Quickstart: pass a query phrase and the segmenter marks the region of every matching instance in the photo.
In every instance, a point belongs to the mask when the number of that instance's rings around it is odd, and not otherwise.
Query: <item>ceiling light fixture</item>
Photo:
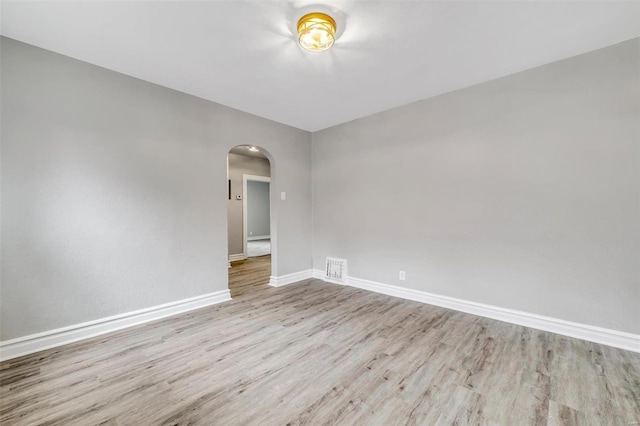
[[[318,12],[314,12],[305,15],[300,18],[298,22],[297,29],[299,37],[299,45],[306,50],[314,52],[319,52],[327,50],[334,44],[336,31],[336,23],[333,18],[326,14]]]
[[[251,146],[247,148],[249,149],[248,150],[253,152],[257,152],[259,151],[255,146]]]

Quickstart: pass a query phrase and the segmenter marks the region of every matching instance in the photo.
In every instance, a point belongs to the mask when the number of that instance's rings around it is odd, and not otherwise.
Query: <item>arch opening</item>
[[[269,285],[270,277],[275,274],[277,235],[274,205],[274,163],[271,154],[263,148],[253,145],[237,145],[230,149],[227,156],[227,177],[228,195],[227,216],[229,288],[232,298],[257,291],[262,286]]]

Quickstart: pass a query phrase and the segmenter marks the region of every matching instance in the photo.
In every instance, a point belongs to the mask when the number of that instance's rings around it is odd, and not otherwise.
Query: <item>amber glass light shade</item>
[[[323,13],[316,12],[303,15],[298,22],[297,30],[299,37],[299,44],[306,50],[314,52],[320,52],[328,49],[334,44],[336,31],[336,24],[333,18]]]

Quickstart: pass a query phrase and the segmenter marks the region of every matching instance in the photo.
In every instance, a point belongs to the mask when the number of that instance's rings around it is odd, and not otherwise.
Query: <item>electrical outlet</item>
[[[406,276],[405,275],[405,271],[400,271],[399,274],[399,279],[401,280],[405,280]]]

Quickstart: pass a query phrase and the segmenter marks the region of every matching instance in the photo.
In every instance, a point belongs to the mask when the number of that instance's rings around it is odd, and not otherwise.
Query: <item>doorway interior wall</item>
[[[248,261],[248,254],[247,241],[254,236],[264,236],[268,234],[268,242],[270,254],[270,270],[264,284],[269,283],[271,273],[276,274],[277,246],[277,228],[275,212],[277,207],[274,202],[275,186],[274,162],[270,153],[259,147],[247,145],[239,145],[230,149],[227,159],[228,208],[227,212],[228,238],[228,263],[230,275],[234,269],[232,261]],[[268,227],[263,235],[257,235],[255,228],[252,235],[246,235],[250,232],[247,220],[248,182],[259,182],[263,184],[268,183]],[[246,267],[246,263],[237,263],[238,268]],[[252,252],[256,251],[256,243],[252,241]],[[256,187],[261,185],[252,185],[252,192]]]
[[[248,242],[255,235],[250,235],[249,224],[249,182],[261,182],[270,184],[271,180],[271,177],[259,176],[255,175],[243,174],[243,247],[243,252],[247,258],[249,257]],[[269,223],[269,235],[260,235],[254,237],[268,237],[271,241],[270,227]],[[269,219],[270,217],[270,185],[269,186],[269,195],[268,199]]]

